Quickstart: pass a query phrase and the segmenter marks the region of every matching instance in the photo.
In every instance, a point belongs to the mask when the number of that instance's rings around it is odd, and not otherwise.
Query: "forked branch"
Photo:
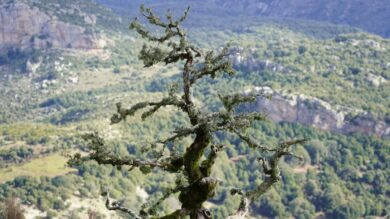
[[[241,199],[240,206],[234,214],[229,217],[229,219],[241,219],[245,217],[249,210],[249,206],[250,202],[255,200],[268,191],[271,187],[273,185],[281,179],[280,174],[280,170],[278,164],[280,159],[284,156],[293,154],[289,151],[291,146],[297,144],[302,144],[306,143],[309,139],[299,139],[297,140],[287,141],[280,143],[278,147],[273,151],[271,156],[267,159],[262,157],[258,158],[262,165],[263,171],[266,176],[263,182],[255,188],[246,192],[238,189],[234,189],[231,193],[241,195]],[[301,160],[303,158],[293,155]]]
[[[154,160],[142,160],[127,156],[121,157],[115,154],[113,154],[105,144],[103,139],[96,133],[93,133],[82,136],[88,142],[87,149],[91,152],[86,156],[82,156],[78,153],[74,155],[67,161],[70,166],[75,166],[79,165],[84,162],[89,161],[94,161],[100,164],[111,165],[119,169],[123,168],[125,166],[129,167],[129,171],[137,167],[143,172],[146,173],[151,171],[151,169],[158,168],[170,172],[177,172],[181,168],[183,164],[182,157],[176,157],[172,156],[164,161],[158,159]]]

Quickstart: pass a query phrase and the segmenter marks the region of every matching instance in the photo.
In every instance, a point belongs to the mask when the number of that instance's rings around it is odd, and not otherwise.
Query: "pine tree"
[[[182,80],[182,90],[180,95],[177,85],[171,88],[167,97],[155,102],[140,102],[129,108],[124,108],[120,102],[116,104],[117,112],[111,117],[111,123],[116,124],[142,110],[142,120],[147,118],[163,107],[172,106],[185,113],[191,126],[178,129],[174,131],[172,136],[167,139],[153,143],[151,147],[158,145],[163,145],[161,153],[151,160],[143,160],[130,157],[120,157],[107,150],[103,139],[96,133],[85,135],[84,139],[88,141],[89,155],[83,157],[79,154],[74,155],[68,162],[72,165],[77,165],[86,161],[92,160],[101,165],[112,165],[118,168],[124,167],[137,168],[146,173],[153,169],[185,175],[185,182],[178,181],[176,187],[164,195],[163,199],[174,193],[179,193],[179,200],[182,205],[180,209],[165,216],[156,216],[156,208],[162,200],[152,204],[145,204],[139,213],[121,206],[118,202],[111,200],[107,191],[106,207],[111,210],[116,210],[124,212],[135,218],[184,218],[188,216],[192,219],[212,218],[211,212],[203,206],[204,202],[214,196],[219,180],[211,176],[211,170],[219,153],[224,150],[225,146],[214,143],[215,132],[226,132],[235,134],[253,150],[258,150],[268,155],[258,159],[266,176],[262,183],[249,190],[234,188],[229,192],[233,195],[241,195],[241,202],[237,210],[230,218],[245,218],[248,212],[250,202],[255,200],[270,189],[270,187],[281,179],[278,163],[283,156],[287,155],[299,158],[290,151],[290,146],[295,144],[304,143],[307,139],[294,140],[280,143],[277,147],[269,147],[261,144],[254,138],[246,134],[245,130],[251,127],[255,121],[265,121],[265,115],[259,112],[245,113],[238,113],[236,109],[239,105],[256,101],[258,96],[267,96],[262,93],[238,93],[218,96],[223,109],[216,112],[204,112],[194,101],[192,93],[194,87],[201,78],[208,77],[214,78],[225,73],[232,77],[235,72],[228,56],[229,49],[226,47],[216,54],[212,51],[204,51],[191,43],[181,25],[187,18],[189,8],[185,11],[183,16],[175,20],[169,11],[164,21],[153,13],[151,9],[141,6],[141,14],[148,21],[149,25],[161,28],[163,33],[161,36],[156,36],[136,19],[130,24],[130,28],[134,30],[145,39],[151,43],[142,47],[139,56],[145,67],[150,67],[158,63],[172,64],[177,63],[183,63]],[[178,155],[165,146],[183,137],[190,137],[192,141],[183,154]],[[161,159],[165,149],[169,151],[170,157]]]

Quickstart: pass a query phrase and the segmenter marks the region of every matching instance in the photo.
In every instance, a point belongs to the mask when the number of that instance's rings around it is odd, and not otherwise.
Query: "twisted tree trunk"
[[[203,171],[199,162],[202,157],[204,150],[210,143],[211,137],[207,129],[201,129],[197,132],[193,143],[188,147],[184,156],[184,167],[190,186],[186,189],[180,193],[179,198],[183,208],[187,209],[191,212],[189,218],[194,219],[211,218],[211,213],[207,210],[202,207],[203,203],[210,197],[214,195],[215,191],[216,182],[212,179]]]

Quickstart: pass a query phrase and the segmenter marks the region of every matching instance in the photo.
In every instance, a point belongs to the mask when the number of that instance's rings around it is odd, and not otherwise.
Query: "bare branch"
[[[178,19],[177,23],[182,23],[188,16],[189,10],[190,12],[190,7],[187,7],[187,8],[182,16]]]
[[[150,215],[156,215],[157,213],[157,207],[166,199],[172,195],[184,189],[184,187],[180,186],[176,186],[178,187],[168,189],[164,191],[162,196],[152,203],[150,202],[143,204],[141,211],[140,210],[141,215],[145,216]]]
[[[116,105],[117,109],[117,113],[112,116],[111,119],[111,124],[119,123],[120,121],[125,120],[127,116],[133,116],[137,111],[147,107],[153,106],[154,107],[150,110],[142,114],[142,119],[146,118],[154,113],[162,107],[167,106],[175,106],[185,111],[187,110],[186,105],[184,102],[175,97],[175,96],[172,95],[170,96],[162,99],[161,101],[157,102],[142,102],[138,103],[131,107],[132,108],[126,109],[122,108],[122,104],[121,103],[117,103]]]
[[[233,214],[226,218],[229,219],[244,219],[249,211],[250,200],[249,200],[243,192],[239,189],[231,189],[230,193],[232,194],[230,195],[239,195],[241,196],[241,200],[238,208],[234,214]]]
[[[179,24],[183,22],[186,18],[189,12],[189,8],[184,12],[183,16],[176,21],[174,21],[171,14],[169,13],[166,15],[168,22],[164,22],[157,16],[153,12],[150,8],[145,8],[142,4],[140,8],[141,13],[149,22],[151,24],[164,28],[165,35],[158,37],[154,36],[143,26],[139,22],[137,18],[132,21],[130,25],[130,29],[135,29],[142,37],[149,40],[149,41],[162,43],[165,42],[173,37],[177,36],[182,37],[185,35],[181,29],[179,28]]]
[[[182,138],[188,136],[192,134],[196,134],[197,131],[201,128],[209,127],[208,130],[212,131],[215,129],[209,126],[217,126],[214,124],[221,116],[222,118],[221,113],[212,113],[203,117],[199,117],[197,121],[197,124],[193,126],[188,128],[184,127],[185,128],[179,128],[174,131],[175,134],[167,139],[159,141],[156,143],[166,144],[175,140],[179,138]]]
[[[130,27],[130,29],[132,29],[136,30],[138,34],[142,35],[140,36],[152,42],[157,42],[162,43],[170,39],[176,35],[178,34],[176,33],[175,35],[175,33],[171,31],[167,31],[164,36],[158,37],[151,34],[145,27],[140,24],[137,18],[136,18],[131,22]]]
[[[143,16],[149,21],[149,23],[165,28],[169,27],[168,26],[168,25],[161,21],[161,19],[159,17],[154,15],[154,14],[150,8],[145,8],[144,5],[141,5],[140,7],[140,11]]]
[[[263,152],[264,151],[274,151],[276,150],[263,145],[257,143],[257,141],[251,137],[247,135],[242,134],[240,131],[234,128],[233,127],[233,132],[238,135],[241,139],[247,143],[249,147],[257,149],[259,149]]]
[[[142,160],[127,156],[121,157],[110,152],[107,147],[104,143],[103,139],[96,133],[84,135],[84,139],[88,142],[87,148],[91,151],[89,155],[83,157],[78,153],[73,156],[67,163],[71,166],[75,166],[79,165],[84,162],[89,161],[95,161],[99,164],[106,164],[114,166],[120,170],[123,166],[129,166],[131,170],[137,167],[145,174],[150,172],[154,168],[159,168],[171,172],[177,172],[183,165],[182,157],[171,157],[165,161],[160,161],[159,159],[153,160]]]
[[[263,92],[259,92],[257,93],[238,93],[231,95],[224,95],[226,96],[219,95],[219,97],[222,102],[224,106],[229,112],[233,110],[234,108],[235,107],[241,104],[248,103],[252,103],[256,101],[259,96],[265,97],[269,99],[272,97],[268,95]]]
[[[187,46],[195,53],[195,57],[202,57],[203,55],[203,51],[201,49],[191,45]]]
[[[229,75],[233,75],[236,71],[232,68],[232,64],[230,60],[228,60],[224,59],[229,55],[227,54],[228,50],[226,46],[219,55],[214,56],[212,51],[210,51],[206,54],[203,66],[199,69],[192,69],[191,74],[190,83],[193,84],[199,79],[203,77],[208,75],[212,78],[215,78],[216,75],[220,73],[225,72],[229,74]],[[193,50],[199,54],[201,54],[198,50]],[[190,48],[193,49],[195,48]]]
[[[262,167],[265,174],[267,176],[263,182],[254,189],[244,192],[240,189],[232,189],[230,194],[234,195],[237,194],[241,196],[240,205],[235,213],[228,217],[228,219],[244,219],[248,212],[249,208],[250,202],[261,196],[271,188],[271,186],[280,180],[280,171],[278,165],[278,160],[285,155],[292,155],[292,153],[288,151],[289,147],[295,144],[300,144],[304,143],[308,141],[308,139],[300,139],[296,140],[288,141],[280,143],[278,147],[271,151],[275,151],[268,161],[262,157],[258,158],[258,161],[261,162]]]
[[[289,151],[290,146],[294,145],[295,144],[302,144],[308,141],[308,139],[299,139],[297,140],[287,141],[280,143],[276,150],[275,150],[273,154],[268,161],[263,158],[258,159],[262,162],[263,170],[264,168],[264,173],[269,176],[261,183],[261,184],[254,189],[246,193],[246,196],[251,200],[255,199],[259,197],[267,191],[269,190],[269,189],[272,185],[280,180],[280,172],[278,164],[279,160],[285,155],[292,155]]]
[[[194,126],[189,128],[180,128],[174,131],[175,135],[172,136],[165,140],[161,141],[160,141],[157,143],[166,144],[175,140],[179,138],[182,138],[195,133],[199,129],[202,124],[198,124]]]
[[[106,198],[105,205],[108,210],[120,211],[129,215],[131,218],[136,219],[143,219],[148,218],[149,213],[144,212],[146,211],[141,211],[141,216],[138,216],[135,212],[130,209],[121,206],[119,202],[111,200],[110,195],[109,197],[109,192],[104,192],[103,195],[107,197]],[[190,213],[185,209],[180,209],[170,214],[160,217],[152,217],[149,219],[181,219]],[[156,213],[154,212],[149,212],[152,213]]]
[[[122,212],[125,213],[129,214],[130,217],[134,219],[143,219],[140,217],[134,212],[130,209],[126,208],[122,206],[120,206],[119,202],[113,201],[110,199],[109,192],[105,192],[106,198],[105,205],[107,209],[112,210],[117,210]]]
[[[264,113],[258,112],[254,112],[250,113],[245,113],[232,116],[230,121],[231,127],[238,129],[243,129],[248,128],[256,121],[264,121],[266,120],[266,116]]]
[[[150,24],[160,27],[164,29],[164,34],[159,37],[155,36],[148,30],[144,26],[140,24],[137,18],[132,21],[130,25],[130,29],[134,29],[144,38],[151,42],[164,43],[168,42],[167,46],[173,48],[169,51],[163,50],[159,46],[153,47],[149,47],[144,45],[140,53],[139,57],[144,63],[145,67],[149,67],[157,63],[161,62],[165,62],[165,64],[168,64],[176,62],[180,60],[186,60],[192,59],[191,51],[194,51],[196,53],[196,57],[200,57],[201,53],[193,46],[189,45],[185,38],[185,32],[180,28],[180,24],[185,20],[188,14],[190,8],[188,7],[184,13],[178,20],[174,20],[172,15],[169,10],[166,15],[167,22],[163,22],[158,16],[156,16],[150,8],[146,8],[141,4],[141,14],[147,19]],[[172,39],[178,39],[179,45],[174,41],[167,42]]]

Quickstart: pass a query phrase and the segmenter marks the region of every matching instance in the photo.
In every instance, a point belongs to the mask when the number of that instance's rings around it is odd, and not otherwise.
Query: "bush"
[[[307,47],[306,47],[302,45],[300,46],[299,46],[298,50],[299,54],[303,54],[307,51]]]
[[[121,73],[121,71],[119,67],[115,67],[113,71],[116,75],[117,74]]]

